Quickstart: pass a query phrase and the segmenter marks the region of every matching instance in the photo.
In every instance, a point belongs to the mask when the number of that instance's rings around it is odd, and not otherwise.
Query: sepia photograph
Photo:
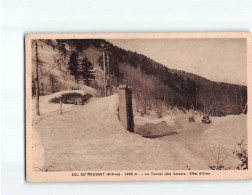
[[[252,42],[252,0],[192,0],[119,1],[115,0],[74,0],[70,1],[58,0],[0,0],[0,133],[0,194],[9,195],[13,194],[38,195],[56,194],[63,195],[103,194],[116,195],[140,194],[147,195],[159,194],[194,195],[249,195],[252,190]]]
[[[251,59],[251,33],[152,33],[112,34],[26,34],[26,172],[27,181],[91,181],[96,180],[105,181],[138,180],[245,179],[251,178],[251,168],[249,164],[249,141],[248,104],[249,99],[248,86],[248,65]]]

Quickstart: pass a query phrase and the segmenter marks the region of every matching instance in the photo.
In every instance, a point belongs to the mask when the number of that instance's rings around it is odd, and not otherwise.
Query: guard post
[[[130,87],[126,85],[120,85],[119,88],[119,118],[123,125],[125,129],[126,129],[131,132],[134,132],[134,119],[132,105],[132,87]]]

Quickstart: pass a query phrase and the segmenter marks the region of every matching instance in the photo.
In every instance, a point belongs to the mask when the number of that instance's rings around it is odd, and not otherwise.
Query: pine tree
[[[93,79],[94,80],[95,78],[95,74],[94,72],[92,63],[86,58],[88,57],[85,57],[81,62],[81,73],[80,73],[85,85],[90,86],[90,85]]]
[[[62,40],[56,40],[58,49],[60,53],[64,58],[65,59],[68,55],[68,51],[66,47],[66,43]]]
[[[76,82],[79,83],[80,77],[80,65],[78,57],[79,57],[78,53],[77,52],[73,52],[70,57],[69,61],[69,65],[68,69],[70,70],[70,74],[73,75]]]

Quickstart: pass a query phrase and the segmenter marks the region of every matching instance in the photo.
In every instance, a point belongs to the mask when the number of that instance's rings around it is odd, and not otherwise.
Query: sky
[[[139,53],[145,55],[154,60],[172,69],[182,70],[202,76],[212,81],[233,83],[234,84],[247,85],[247,62],[246,39],[238,38],[227,39],[222,38],[216,39],[211,38],[205,39],[196,39],[190,38],[192,39],[116,39],[110,39],[108,41],[121,48]]]

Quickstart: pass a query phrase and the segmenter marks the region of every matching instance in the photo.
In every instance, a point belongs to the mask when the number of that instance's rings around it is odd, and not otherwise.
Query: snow
[[[33,158],[34,170],[40,171],[44,171],[103,170],[168,170],[175,169],[179,170],[187,169],[187,165],[190,169],[208,169],[211,162],[211,152],[216,144],[229,148],[232,146],[232,142],[233,136],[238,138],[246,134],[246,115],[219,117],[211,117],[212,124],[201,124],[200,117],[196,117],[196,123],[188,123],[187,114],[182,114],[170,115],[160,119],[150,116],[142,117],[135,115],[135,124],[139,125],[150,124],[157,124],[161,122],[165,122],[179,133],[172,135],[166,136],[154,139],[145,138],[137,134],[131,133],[125,130],[118,118],[117,111],[119,103],[118,95],[114,95],[100,98],[97,97],[93,98],[84,105],[63,105],[63,116],[58,112],[49,112],[59,108],[59,104],[49,104],[50,98],[59,97],[65,93],[79,92],[83,95],[88,93],[93,94],[95,90],[87,88],[83,90],[64,91],[47,96],[41,97],[41,110],[43,114],[33,125]],[[181,124],[180,129],[176,130],[177,123]],[[67,106],[74,106],[67,110]],[[34,112],[32,117],[36,118]]]
[[[54,98],[60,98],[63,94],[72,93],[78,93],[82,95],[91,94],[89,95],[96,96],[96,90],[92,88],[84,85],[82,90],[69,90],[57,92],[49,95],[44,96],[40,96],[39,102],[40,108],[40,114],[42,115],[57,111],[58,110],[60,109],[60,105],[59,104],[51,103],[49,101]],[[63,104],[63,110],[75,107],[77,105],[69,104]],[[32,105],[33,109],[34,114],[35,112],[36,102],[36,98],[33,98],[33,103]]]
[[[237,139],[239,142],[243,137],[247,137],[247,120],[246,115],[242,114],[240,115],[231,115],[223,117],[213,117],[212,120],[213,125],[205,131],[204,135],[206,140],[211,143],[216,145],[220,145],[221,142],[221,146],[232,147],[233,147]]]
[[[117,113],[119,102],[118,94],[108,97],[98,98],[96,90],[87,86],[80,84],[78,90],[67,90],[69,89],[76,89],[78,85],[74,81],[71,75],[67,75],[67,64],[60,64],[60,69],[54,69],[50,71],[56,78],[66,90],[44,96],[40,96],[40,116],[36,116],[35,109],[36,101],[34,97],[32,101],[33,110],[32,139],[33,161],[34,170],[38,171],[99,170],[155,170],[188,169],[208,169],[212,159],[211,153],[215,151],[217,147],[223,147],[229,150],[234,148],[235,141],[247,136],[246,115],[238,115],[222,117],[210,117],[212,124],[201,124],[202,115],[192,110],[184,112],[176,107],[168,111],[166,116],[158,119],[155,112],[150,112],[142,118],[139,113],[134,113],[134,122],[136,126],[147,126],[157,133],[156,127],[163,132],[176,132],[176,134],[161,137],[154,139],[145,138],[137,134],[131,133],[125,130],[118,118]],[[83,95],[90,94],[94,96],[83,105],[63,104],[63,115],[59,114],[60,105],[48,102],[54,98],[58,98],[67,93],[78,93]],[[46,72],[55,66],[55,59],[58,54],[51,48],[42,43],[39,48],[39,58],[42,62],[42,71]],[[96,83],[100,84],[103,82],[102,71],[98,65],[95,65],[96,77]],[[99,51],[92,50],[90,58],[95,62],[99,55]],[[193,123],[188,123],[188,116],[194,116],[197,121]],[[45,86],[50,84],[49,78],[43,78]],[[35,48],[33,48],[33,67],[35,64]],[[51,93],[48,89],[45,94]]]
[[[36,159],[33,162],[33,166],[35,170],[41,171],[42,169],[40,168],[44,167],[44,157],[43,159],[44,152],[45,152],[40,139],[38,133],[35,131],[33,131],[32,134],[32,139],[33,141],[32,146],[33,150],[32,155],[33,155],[33,159]]]
[[[39,135],[39,139],[35,140],[36,142],[40,141],[44,151],[39,154],[43,154],[44,164],[40,169],[52,171],[65,170],[119,170],[126,169],[131,170],[146,169],[170,169],[176,167],[184,168],[184,157],[175,148],[179,146],[175,143],[171,147],[170,143],[165,144],[161,141],[157,140],[146,139],[139,135],[126,131],[118,119],[117,112],[119,101],[118,95],[108,96],[110,97],[98,98],[94,98],[85,105],[76,107],[69,112],[67,112],[62,115],[58,113],[50,113],[50,115],[33,126],[33,130]],[[40,158],[35,154],[33,158],[36,165]],[[171,161],[176,156],[182,156],[178,160],[182,162]],[[169,148],[173,148],[175,152],[167,152]],[[160,162],[157,165],[156,161]]]

